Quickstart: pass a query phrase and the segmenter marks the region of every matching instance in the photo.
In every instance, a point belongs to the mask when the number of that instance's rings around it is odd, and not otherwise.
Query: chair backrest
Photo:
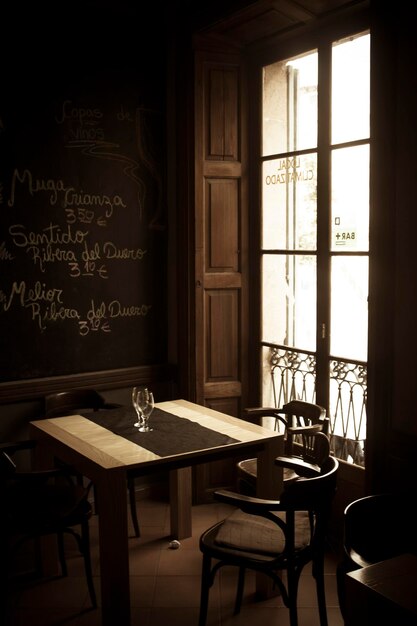
[[[283,405],[281,408],[267,407],[260,407],[246,408],[244,412],[245,419],[252,422],[261,423],[263,418],[268,417],[275,419],[275,429],[277,429],[280,422],[284,428],[285,446],[285,453],[288,455],[309,453],[312,458],[315,456],[313,435],[318,432],[324,432],[327,436],[329,429],[329,420],[326,414],[326,409],[318,404],[301,400],[293,400]]]
[[[100,394],[95,389],[74,389],[50,394],[45,397],[44,411],[45,417],[57,417],[70,414],[74,411],[80,411],[84,409],[89,410],[98,410],[102,408],[111,408],[118,405],[108,405]]]
[[[301,510],[299,509],[307,510],[314,514],[318,533],[322,533],[321,540],[323,538],[329,517],[330,517],[332,504],[337,488],[337,477],[339,466],[338,460],[332,456],[328,456],[321,469],[321,473],[318,475],[293,481],[284,481],[284,489],[280,499],[281,503],[290,509]]]
[[[296,518],[296,511],[307,511],[309,516],[311,537],[310,545],[319,555],[324,553],[328,524],[331,516],[333,500],[337,489],[337,478],[339,466],[339,461],[329,454],[325,460],[319,472],[301,474],[296,480],[284,481],[283,491],[280,496],[280,504],[286,512],[286,523],[289,530],[284,531],[288,536],[289,543],[288,547],[290,551],[296,550],[293,543]],[[276,464],[293,470],[292,458],[284,455],[276,459]],[[324,433],[317,433],[318,439],[328,439]]]
[[[292,400],[279,408],[275,407],[249,407],[244,409],[244,420],[261,424],[262,418],[269,417],[275,419],[278,429],[278,423],[281,422],[285,429],[290,426],[293,427],[301,427],[319,424],[324,432],[328,435],[328,428],[329,420],[326,415],[326,409],[318,404],[301,400]]]
[[[316,453],[314,449],[315,443],[314,434],[318,432],[323,432],[327,434],[328,428],[328,421],[325,408],[317,404],[299,400],[293,400],[283,406],[279,411],[286,424],[285,429],[285,450],[286,454],[296,454],[298,449],[298,454],[309,455],[312,463]]]
[[[3,450],[4,451],[0,451],[0,485],[6,479],[15,473],[16,469],[16,465],[9,454]]]
[[[326,416],[326,409],[323,407],[315,403],[299,400],[293,400],[285,404],[281,408],[277,410],[280,415],[285,415],[285,420],[287,427],[301,427],[315,425],[320,425],[322,430],[328,435],[328,424],[329,420]]]
[[[317,465],[322,472],[326,466],[326,462],[330,454],[330,440],[327,434],[321,431],[304,434],[302,436],[303,442],[302,447],[293,447],[293,453],[299,450],[301,451],[301,457],[305,462]]]
[[[391,493],[382,493],[362,497],[350,503],[344,511],[344,550],[348,558],[356,565],[362,567],[408,552],[416,553],[417,545],[415,527],[416,519],[409,501],[402,496]]]

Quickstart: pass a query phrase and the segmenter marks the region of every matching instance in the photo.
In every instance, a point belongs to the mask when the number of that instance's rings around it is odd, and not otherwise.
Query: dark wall
[[[123,4],[114,9],[106,3],[74,3],[61,9],[16,7],[3,13],[2,68],[0,106],[0,349],[0,382],[20,380],[164,363],[167,358],[167,255],[165,94],[166,84],[166,39],[151,36],[159,31],[155,13],[129,12]]]
[[[417,304],[415,247],[416,217],[416,196],[415,183],[417,172],[416,146],[417,138],[416,108],[417,104],[417,66],[416,23],[398,11],[393,15],[387,6],[375,0],[372,4],[373,31],[373,98],[372,133],[373,139],[371,220],[373,224],[371,246],[370,287],[370,328],[368,382],[368,416],[366,465],[367,493],[401,491],[407,494],[414,493],[416,481],[415,456],[417,441],[416,393],[415,389],[417,336],[415,318]]]

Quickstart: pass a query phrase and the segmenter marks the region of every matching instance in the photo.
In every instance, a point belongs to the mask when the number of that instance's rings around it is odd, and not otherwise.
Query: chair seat
[[[257,554],[281,555],[285,546],[284,532],[275,524],[271,520],[255,515],[248,514],[240,510],[235,510],[223,523],[219,529],[215,540],[217,544]],[[300,550],[309,545],[311,537],[309,518],[308,512],[297,511],[295,515],[295,549]],[[285,522],[285,513],[276,513],[276,516]]]
[[[252,458],[250,459],[245,459],[237,463],[238,472],[244,477],[244,481],[252,488],[250,493],[256,493],[257,467],[257,458]],[[283,468],[283,480],[286,481],[293,480],[298,478],[297,474],[290,468]]]
[[[257,476],[257,460],[256,458],[252,458],[250,459],[245,459],[239,462],[238,461],[237,467],[238,465],[239,470],[250,476],[252,476],[255,480]]]

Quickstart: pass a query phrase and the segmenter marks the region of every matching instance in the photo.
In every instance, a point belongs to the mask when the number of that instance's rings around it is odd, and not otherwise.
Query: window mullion
[[[318,63],[318,148],[317,181],[317,320],[317,362],[316,391],[317,401],[324,406],[329,407],[329,393],[328,382],[329,364],[328,359],[330,339],[330,255],[329,251],[330,223],[330,205],[331,191],[330,187],[331,175],[330,133],[331,123],[331,42],[319,46]]]

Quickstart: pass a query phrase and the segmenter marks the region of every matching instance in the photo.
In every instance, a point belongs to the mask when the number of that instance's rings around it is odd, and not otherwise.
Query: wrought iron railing
[[[367,375],[366,362],[332,358],[330,361],[329,418],[330,437],[332,453],[338,458],[357,465],[365,466]],[[263,347],[263,403],[278,407],[293,399],[300,399],[312,402],[316,402],[316,362],[315,353],[276,346],[268,345]]]

